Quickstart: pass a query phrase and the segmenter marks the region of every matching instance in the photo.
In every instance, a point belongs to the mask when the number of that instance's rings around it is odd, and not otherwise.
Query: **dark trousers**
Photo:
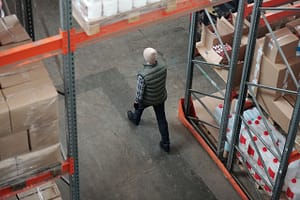
[[[163,103],[156,105],[152,106],[154,110],[156,117],[160,133],[161,137],[161,141],[165,144],[169,144],[170,143],[169,138],[168,124],[166,119],[165,112],[165,108],[164,101]],[[136,107],[133,118],[136,122],[136,124],[139,124],[142,115],[145,108],[149,107],[150,106],[146,106],[146,107],[140,104],[139,105],[137,109]]]

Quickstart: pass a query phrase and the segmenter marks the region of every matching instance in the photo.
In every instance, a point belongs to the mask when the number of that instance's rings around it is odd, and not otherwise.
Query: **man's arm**
[[[143,77],[144,76],[138,75],[137,78],[137,83],[136,92],[135,103],[141,103],[143,99],[144,90],[145,86],[145,81]]]

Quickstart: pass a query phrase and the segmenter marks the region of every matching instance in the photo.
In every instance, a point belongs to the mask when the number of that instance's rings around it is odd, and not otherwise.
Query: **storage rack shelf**
[[[101,26],[99,33],[91,36],[86,35],[82,30],[75,30],[72,25],[72,21],[71,10],[72,6],[70,0],[66,1],[61,0],[60,3],[62,8],[61,17],[63,20],[62,29],[58,35],[50,37],[24,45],[13,48],[0,52],[0,67],[14,64],[15,65],[21,65],[54,56],[60,54],[64,54],[64,69],[66,73],[64,78],[65,82],[65,87],[71,91],[66,90],[66,102],[69,136],[72,142],[76,142],[77,137],[76,122],[76,108],[75,95],[73,54],[77,48],[88,44],[132,30],[138,27],[177,17],[188,13],[228,2],[228,0],[213,1],[205,0],[191,0],[177,4],[173,10],[166,11],[164,8],[160,10],[141,15],[137,21],[131,22],[127,20],[123,20],[112,24]],[[239,191],[242,198],[246,198],[246,196],[234,179],[226,169],[215,153],[211,148],[207,149],[218,165],[223,171],[235,188]],[[179,111],[181,119],[203,146],[207,146],[206,142],[191,125],[185,118],[186,114],[183,109],[183,104],[188,101],[181,101],[179,104]],[[74,170],[74,163],[76,166],[76,153],[75,155],[75,164],[72,157],[62,165],[65,172],[73,172],[78,177],[78,171]],[[78,178],[74,183],[71,179],[72,199],[79,199],[79,182]],[[277,12],[266,17],[271,20],[277,20],[283,17],[290,16],[292,12]],[[46,175],[42,174],[28,180],[39,180],[26,184],[29,186],[43,180],[48,178],[50,172]],[[283,3],[288,3],[289,1],[279,0],[271,0],[264,3],[265,6],[277,6]],[[0,191],[0,195],[5,194],[10,194],[15,190],[12,188],[5,188]],[[254,4],[246,6],[245,16],[248,16],[252,11]],[[195,50],[190,49],[189,55]],[[77,149],[76,143],[72,150]],[[193,47],[192,42],[189,46]],[[297,4],[295,7],[299,7]],[[195,15],[194,20],[195,23]]]
[[[218,65],[197,60],[195,57],[195,42],[196,30],[195,26],[197,17],[197,13],[193,13],[190,29],[190,37],[187,67],[187,75],[185,97],[179,101],[178,109],[179,111],[179,118],[185,126],[189,129],[191,133],[205,149],[223,172],[233,186],[240,195],[242,199],[255,199],[263,197],[262,193],[254,188],[254,182],[250,183],[252,186],[248,185],[244,186],[244,181],[239,179],[241,178],[240,169],[235,173],[236,167],[246,169],[246,166],[236,166],[235,159],[236,152],[239,152],[238,141],[242,118],[243,108],[245,104],[246,95],[251,92],[248,86],[251,85],[257,87],[266,87],[262,85],[256,85],[249,83],[249,77],[258,26],[266,26],[272,34],[269,23],[276,22],[283,20],[289,16],[294,16],[298,15],[299,9],[299,2],[293,1],[257,1],[253,4],[244,7],[244,1],[240,1],[237,20],[235,28],[232,52],[229,62],[229,67],[225,93],[220,88],[212,79],[205,74],[204,67],[213,66],[220,68],[225,67],[224,65]],[[230,101],[232,96],[234,76],[237,68],[237,60],[242,35],[241,31],[243,26],[242,20],[251,14],[251,26],[249,31],[247,47],[244,60],[242,80],[241,79],[238,105],[237,116],[234,121],[233,128],[233,134],[228,158],[224,158],[224,145],[226,141],[226,133],[228,122],[228,118],[230,107]],[[278,176],[272,185],[273,191],[271,198],[278,199],[282,197],[281,191],[287,168],[288,160],[292,154],[295,138],[298,129],[299,119],[298,109],[299,110],[300,99],[297,98],[288,133],[283,153],[279,159],[280,163]],[[207,121],[203,121],[204,116],[197,116],[194,104],[192,100],[199,101],[206,111],[208,106],[199,96],[210,96],[224,103],[220,126]],[[199,69],[203,74],[219,92],[219,97],[215,94],[206,94],[193,88],[194,70]],[[281,7],[275,8],[289,2],[294,4],[288,8]],[[299,98],[299,86],[297,86],[297,91],[287,91],[290,93],[296,94]],[[261,11],[276,10],[274,13],[261,14]],[[209,133],[213,128],[217,134]],[[208,12],[206,11],[208,19],[210,18]],[[214,28],[216,34],[218,35],[218,31]],[[246,187],[251,186],[254,190]],[[256,97],[252,95],[255,102]],[[243,170],[246,174],[247,176],[247,170]],[[252,13],[249,9],[253,9]],[[255,197],[251,193],[254,192]],[[208,113],[212,116],[214,114]]]
[[[51,167],[51,168],[39,170],[39,172],[35,172],[18,178],[6,183],[0,185],[0,199],[13,195],[39,185],[44,182],[47,181],[59,178],[60,177],[67,174],[73,174],[72,161],[68,160],[70,161],[64,161],[58,165]]]
[[[73,28],[72,7],[72,0],[59,0],[60,8],[61,28],[58,35],[49,37],[27,44],[4,50],[0,52],[0,67],[13,65],[21,67],[26,64],[61,54],[63,58],[65,100],[67,128],[67,136],[68,146],[67,159],[57,168],[49,169],[26,178],[20,182],[17,180],[12,184],[0,188],[0,199],[10,196],[18,192],[32,187],[50,179],[57,178],[64,174],[68,173],[70,181],[70,195],[72,200],[80,199],[79,184],[78,154],[77,139],[76,97],[74,67],[74,54],[76,48],[96,42],[102,39],[115,36],[119,34],[133,30],[139,27],[178,17],[195,11],[229,2],[229,0],[188,0],[179,2],[166,0],[167,5],[171,2],[171,7],[167,9],[159,9],[139,16],[138,20],[131,21],[129,20],[123,20],[110,24],[101,26],[99,31],[96,35],[89,36],[81,30],[76,30]],[[21,0],[25,5],[27,11],[30,15],[29,22],[32,25],[33,20],[31,8],[31,0]],[[34,34],[33,27],[29,25],[28,30],[33,40]],[[57,170],[61,173],[56,174]]]
[[[22,61],[28,63],[32,58],[37,59],[42,59],[60,54],[67,51],[66,47],[67,43],[67,32],[70,31],[70,35],[71,39],[70,43],[72,46],[72,52],[78,47],[89,44],[93,42],[96,42],[104,38],[113,37],[122,33],[131,31],[138,28],[142,26],[149,25],[152,23],[157,23],[160,21],[166,20],[178,17],[195,11],[229,2],[231,0],[218,0],[214,1],[206,0],[187,0],[176,4],[173,9],[169,10],[164,8],[140,15],[138,20],[133,21],[127,20],[123,20],[110,24],[99,27],[99,32],[89,37],[84,31],[80,30],[76,30],[72,27],[70,30],[62,31],[57,35],[36,41],[30,44],[23,45],[0,52],[0,66],[4,66],[10,64]]]

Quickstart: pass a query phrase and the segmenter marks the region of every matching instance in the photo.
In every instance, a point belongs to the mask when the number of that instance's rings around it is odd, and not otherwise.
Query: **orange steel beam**
[[[213,3],[209,0],[189,0],[181,3],[177,3],[175,9],[169,9],[169,11],[164,8],[140,15],[137,20],[133,21],[129,20],[123,20],[110,24],[99,27],[99,33],[89,36],[81,30],[76,31],[71,29],[71,45],[73,50],[77,47],[81,47],[90,43],[96,42],[106,38],[110,38],[128,31],[160,21],[178,17],[188,13],[203,9],[212,6],[213,6],[227,2],[230,0],[217,1]],[[21,66],[24,64],[54,56],[60,54],[65,53],[65,43],[67,35],[64,31],[58,35],[50,37],[31,43],[4,50],[0,52],[0,67],[12,64]],[[296,11],[284,11],[280,12],[267,14],[267,18],[271,23],[282,18],[293,15]],[[282,3],[284,0],[277,0]],[[300,7],[297,5],[293,7]],[[260,24],[263,24],[262,20]]]
[[[5,50],[0,51],[0,66],[4,66],[9,64],[16,63],[16,62],[28,59],[38,56],[40,57],[39,60],[56,55],[62,53],[62,35],[58,35],[50,37],[38,41],[22,45]],[[24,62],[26,65],[26,62],[30,62],[30,60]]]
[[[299,10],[295,11],[297,10],[286,10],[284,11],[268,13],[267,12],[266,17],[269,23],[270,23],[274,22],[279,21],[287,17],[296,15],[298,14],[299,16]],[[300,3],[292,6],[289,6],[289,8],[300,8]],[[260,19],[260,25],[264,25],[265,24],[263,19]]]
[[[179,119],[182,123],[190,132],[196,139],[201,145],[209,155],[223,173],[225,177],[230,183],[242,199],[245,200],[249,199],[243,190],[230,173],[221,161],[214,152],[196,130],[190,123],[186,118],[184,113],[183,111],[183,107],[184,99],[180,99],[178,106],[178,117]],[[195,111],[192,102],[191,103],[191,114],[197,117],[195,113]]]
[[[60,173],[56,175],[49,171],[42,172],[29,178],[20,184],[20,186],[9,186],[2,188],[0,188],[0,200],[5,199],[20,192],[24,191],[27,189],[35,187],[47,181],[54,179],[56,179],[69,172],[69,174],[73,174],[74,173],[73,166],[73,160],[74,159],[70,158],[68,160],[61,163],[61,171]]]
[[[291,3],[296,1],[294,0],[267,0],[263,2],[262,7],[275,7],[286,4]],[[254,3],[250,4],[248,4],[245,9],[245,13],[244,15],[245,17],[250,15],[252,12],[252,8],[253,10]]]
[[[122,20],[115,23],[102,26],[97,34],[90,36],[87,35],[83,32],[77,33],[75,41],[76,39],[77,44],[81,45],[92,41],[102,39],[108,37],[112,37],[118,34],[132,30],[138,28],[142,26],[148,25],[158,21],[168,20],[174,18],[185,15],[185,14],[200,10],[217,5],[224,3],[229,2],[229,0],[217,1],[214,2],[209,0],[190,0],[175,4],[176,8],[172,9],[170,5],[169,11],[165,8],[153,11],[148,13],[142,14],[137,17],[140,19],[134,21],[128,20]]]
[[[99,33],[91,36],[86,35],[83,31],[79,31],[70,36],[74,39],[71,40],[72,44],[71,45],[75,47],[90,43],[105,38],[114,36],[137,28],[143,25],[147,25],[155,22],[177,17],[194,11],[201,10],[205,8],[225,3],[231,0],[221,0],[217,1],[203,0],[189,0],[187,1],[181,2],[174,5],[170,5],[168,9],[164,8],[140,15],[137,20],[133,21],[129,20],[124,20],[111,24],[101,26]],[[23,45],[6,50],[0,51],[0,67],[3,66],[16,63],[18,62],[20,66],[25,63],[32,62],[31,59],[35,60],[39,60],[59,54],[63,53],[65,43],[64,43],[66,35],[65,32],[62,32],[58,35],[54,36],[37,41],[29,44]]]

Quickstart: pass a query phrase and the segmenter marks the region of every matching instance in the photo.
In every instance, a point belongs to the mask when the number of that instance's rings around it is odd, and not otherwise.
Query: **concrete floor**
[[[189,15],[174,20],[160,23],[90,45],[76,50],[75,57],[79,146],[80,180],[80,192],[82,200],[107,199],[154,200],[227,199],[234,200],[240,198],[219,169],[203,149],[177,118],[177,107],[179,99],[184,96],[188,39]],[[126,117],[126,110],[131,109],[135,93],[136,75],[137,70],[141,68],[143,61],[142,52],[144,48],[150,46],[156,48],[159,52],[159,62],[167,64],[168,72],[167,88],[169,96],[166,105],[166,111],[169,127],[171,142],[171,153],[167,154],[160,149],[158,145],[160,139],[154,113],[152,109],[145,110],[140,126],[136,127],[129,123]],[[59,13],[58,0],[44,1],[34,1],[35,23],[37,38],[41,38],[58,33],[59,21]],[[44,60],[54,82],[58,89],[62,88],[62,80],[58,69],[61,67],[60,58],[52,58]],[[195,85],[201,87],[202,91],[215,92],[201,75],[196,77]],[[64,100],[61,95],[60,103],[62,139],[64,137]],[[67,185],[58,181],[64,199],[69,199]],[[210,76],[215,76],[211,71]]]

